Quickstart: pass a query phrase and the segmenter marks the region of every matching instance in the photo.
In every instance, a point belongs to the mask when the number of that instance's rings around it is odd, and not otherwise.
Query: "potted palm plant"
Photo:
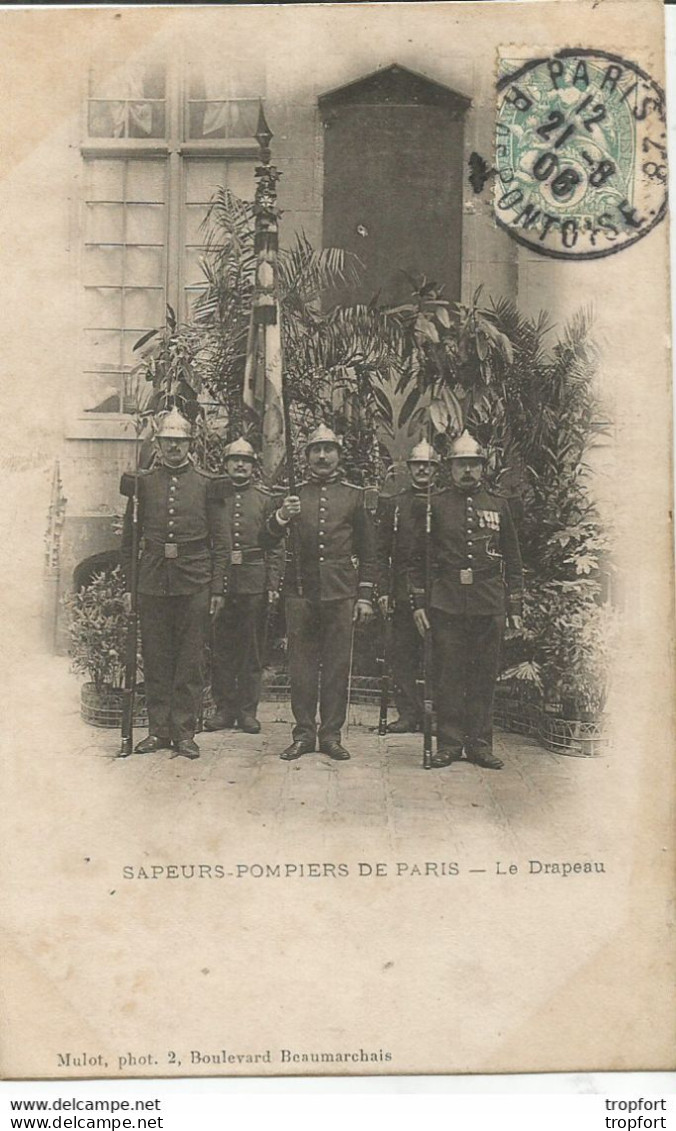
[[[68,616],[69,650],[73,670],[88,677],[81,690],[81,718],[91,725],[102,727],[120,727],[121,721],[127,620],[122,601],[125,585],[119,564],[113,570],[96,574],[89,584],[63,598]],[[140,727],[148,723],[143,694],[140,690],[136,695],[134,725]]]

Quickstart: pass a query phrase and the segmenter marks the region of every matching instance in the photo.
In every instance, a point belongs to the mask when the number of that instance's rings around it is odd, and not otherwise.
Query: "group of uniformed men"
[[[318,749],[337,762],[351,758],[341,736],[346,717],[354,628],[373,618],[375,596],[383,616],[392,618],[393,637],[390,657],[398,718],[387,727],[391,733],[413,732],[421,727],[423,707],[418,684],[421,638],[432,632],[437,744],[431,765],[440,769],[462,758],[493,770],[503,765],[492,750],[492,705],[506,615],[514,627],[520,628],[522,573],[518,541],[508,503],[484,487],[485,452],[467,431],[453,442],[450,453],[451,485],[438,488],[439,456],[425,441],[414,448],[408,461],[410,485],[394,498],[382,500],[376,520],[364,504],[364,490],[346,482],[340,472],[341,442],[332,429],[320,424],[306,444],[308,476],[296,493],[279,500],[254,479],[256,452],[244,438],[231,443],[225,451],[225,478],[197,469],[190,456],[191,425],[175,408],[161,415],[156,433],[159,458],[152,468],[122,478],[121,490],[128,498],[121,555],[127,578],[131,578],[133,508],[141,536],[137,591],[150,734],[134,748],[139,755],[168,748],[190,759],[200,755],[194,739],[202,702],[204,647],[211,636],[212,693],[217,710],[204,724],[208,732],[237,727],[247,733],[259,733],[258,711],[268,609],[284,594],[293,726],[292,742],[279,756],[289,762]],[[132,593],[125,593],[125,608],[132,609]]]

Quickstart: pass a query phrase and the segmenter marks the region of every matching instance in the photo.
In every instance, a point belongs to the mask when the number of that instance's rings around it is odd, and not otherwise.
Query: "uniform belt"
[[[338,557],[318,557],[314,559],[320,564],[341,565],[349,564],[353,566],[353,558],[350,554]],[[286,551],[286,561],[291,562],[295,559],[292,551]]]
[[[230,559],[231,565],[250,564],[261,564],[265,562],[265,553],[261,548],[257,547],[251,548],[238,548],[231,551]]]
[[[193,551],[208,548],[209,544],[207,538],[202,538],[179,542],[166,542],[144,537],[144,545],[160,549],[164,552],[166,546],[175,547],[177,557]]]
[[[472,568],[445,570],[441,568],[437,576],[441,579],[445,579],[449,578],[453,581],[463,584],[467,584],[469,580],[467,576],[469,574],[472,580],[470,583],[480,580],[501,577],[501,570],[499,566],[491,566],[478,569]]]

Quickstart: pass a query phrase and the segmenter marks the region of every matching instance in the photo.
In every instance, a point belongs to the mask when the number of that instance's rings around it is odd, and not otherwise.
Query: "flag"
[[[272,484],[277,478],[286,455],[283,401],[283,370],[281,314],[277,281],[278,228],[275,204],[275,183],[280,173],[273,167],[268,165],[257,168],[255,251],[257,256],[253,304],[248,336],[242,401],[262,419],[262,470],[267,481]]]

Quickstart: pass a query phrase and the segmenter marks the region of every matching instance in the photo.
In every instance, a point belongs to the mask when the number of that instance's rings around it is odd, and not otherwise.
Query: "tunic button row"
[[[174,520],[169,520],[168,526],[169,524],[170,528],[172,526],[174,526]]]
[[[172,515],[175,513],[175,508],[171,507],[170,507],[168,512],[171,516]]]

